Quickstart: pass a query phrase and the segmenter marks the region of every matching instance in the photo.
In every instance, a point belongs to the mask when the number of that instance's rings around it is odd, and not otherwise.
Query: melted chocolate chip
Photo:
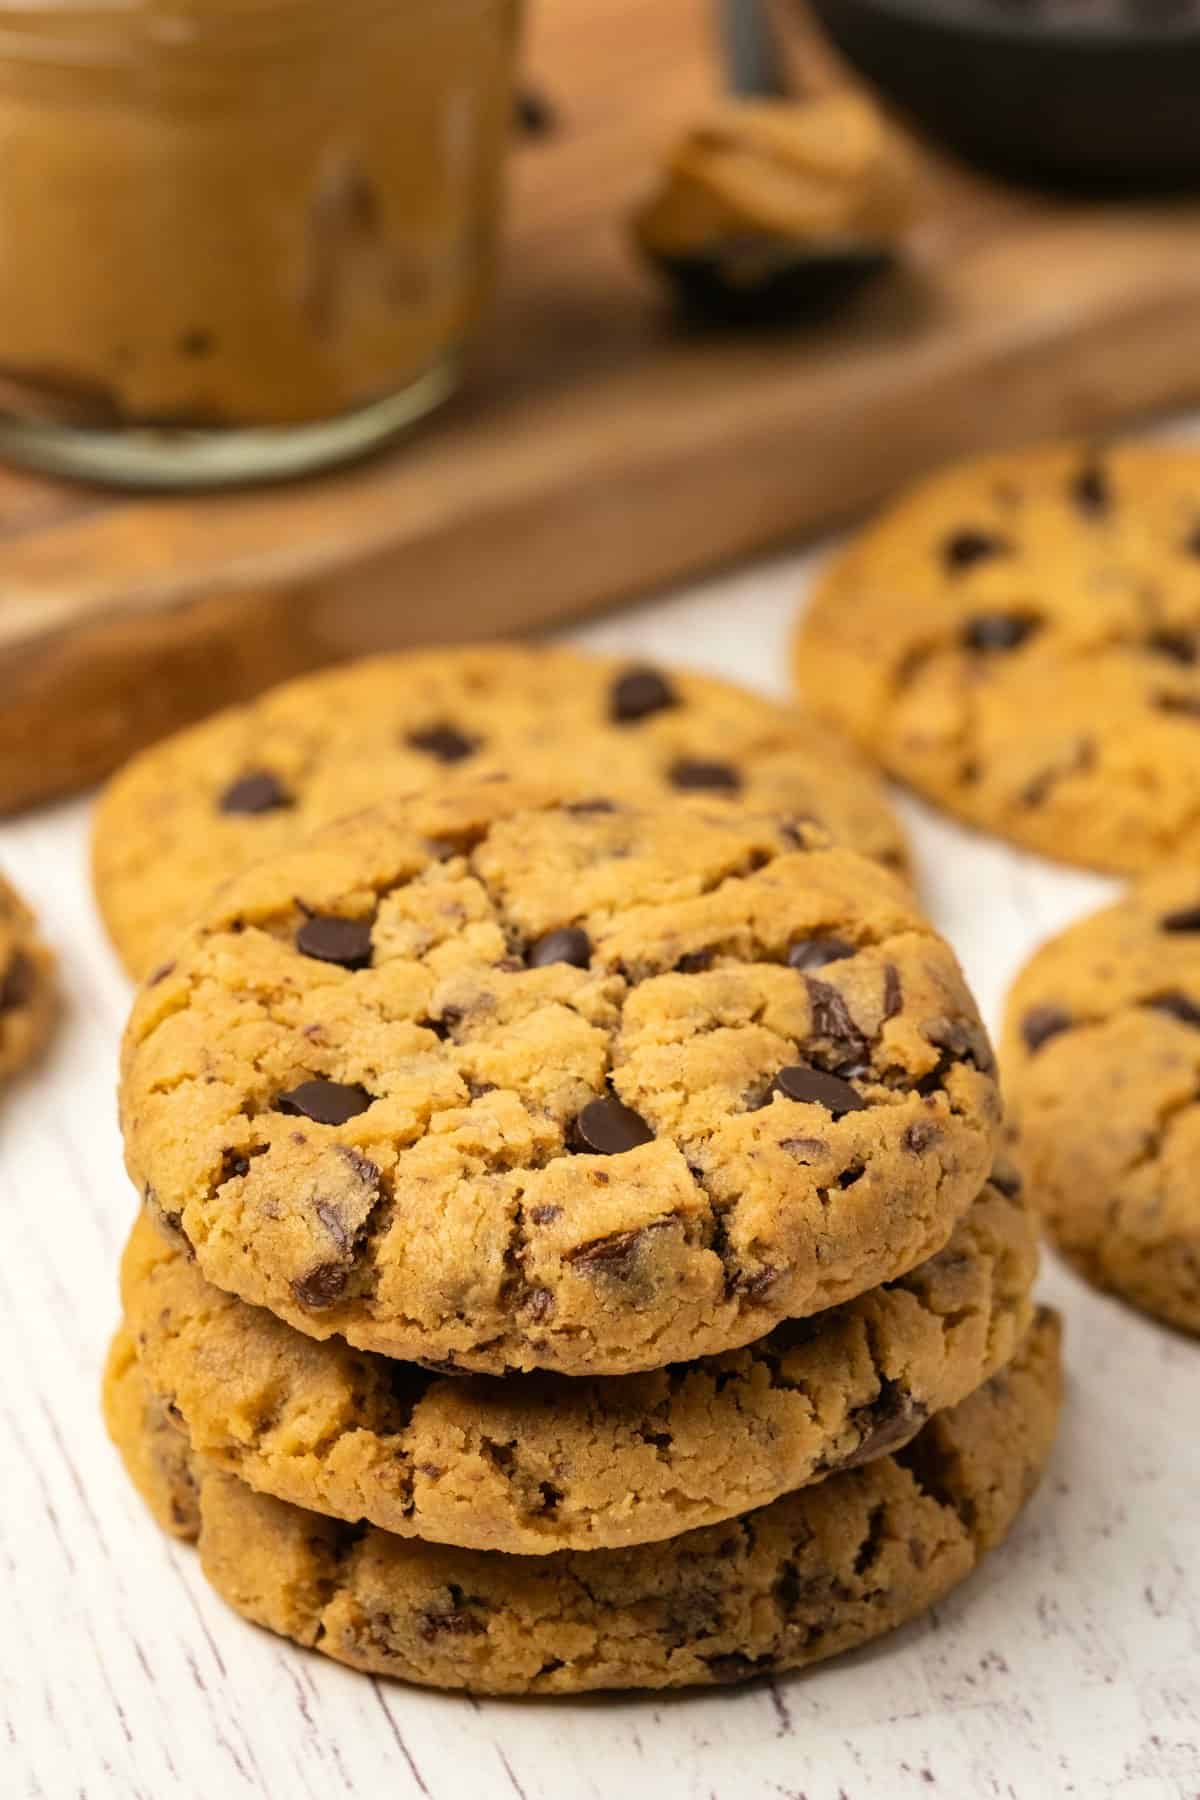
[[[774,1091],[794,1101],[820,1105],[837,1118],[852,1111],[864,1110],[867,1104],[849,1083],[837,1076],[803,1065],[793,1065],[780,1070],[773,1082]]]
[[[636,666],[627,670],[614,681],[610,695],[610,718],[617,724],[635,723],[660,711],[679,705],[678,696],[666,678],[651,666]]]
[[[300,1278],[292,1282],[292,1290],[298,1302],[308,1310],[317,1311],[334,1306],[344,1293],[348,1277],[347,1272],[340,1264],[328,1263],[316,1267]]]
[[[821,967],[856,955],[856,946],[835,936],[796,939],[789,947],[786,958],[788,966],[801,972]]]
[[[18,950],[13,954],[0,984],[0,1013],[7,1013],[27,1004],[32,998],[36,982],[35,968],[32,960],[24,951]]]
[[[1038,630],[1040,621],[1026,614],[996,612],[974,615],[965,622],[962,635],[965,648],[980,653],[1004,653],[1016,649]]]
[[[307,918],[296,933],[295,944],[300,953],[310,958],[339,966],[348,970],[362,970],[370,965],[372,953],[371,922],[330,915],[315,914]]]
[[[302,1083],[292,1090],[279,1095],[275,1102],[275,1110],[285,1114],[305,1117],[311,1121],[332,1126],[341,1125],[364,1111],[372,1104],[373,1096],[358,1084],[345,1084],[323,1079],[314,1079]]]
[[[669,771],[668,779],[673,787],[681,791],[709,791],[734,793],[741,790],[742,778],[738,770],[728,763],[684,758],[676,761]]]
[[[910,1153],[921,1154],[939,1140],[942,1134],[939,1126],[930,1121],[918,1120],[908,1127],[902,1141],[904,1146]]]
[[[258,815],[287,808],[294,804],[293,797],[273,773],[266,770],[247,772],[237,779],[224,790],[217,803],[221,813],[237,815]]]
[[[451,724],[443,722],[409,733],[406,740],[409,746],[434,758],[438,762],[449,765],[466,760],[480,748],[481,740],[471,738]]]
[[[1180,990],[1171,990],[1144,1002],[1148,1009],[1167,1015],[1184,1024],[1194,1027],[1200,1025],[1200,1005]]]
[[[653,1222],[643,1227],[626,1230],[583,1244],[568,1252],[566,1260],[589,1275],[606,1275],[616,1279],[627,1279],[634,1273],[641,1246],[645,1239],[668,1228],[672,1222],[668,1219]]]
[[[529,948],[526,959],[529,968],[540,968],[559,963],[565,963],[581,969],[588,968],[593,948],[588,933],[580,927],[564,927],[545,934],[537,939]]]
[[[1112,496],[1107,476],[1100,463],[1092,463],[1079,472],[1072,483],[1070,492],[1073,503],[1080,512],[1089,517],[1100,517],[1107,513],[1111,505]]]
[[[573,1123],[571,1131],[571,1148],[581,1152],[602,1155],[615,1155],[627,1152],[653,1140],[655,1134],[637,1112],[626,1106],[613,1096],[593,1100],[584,1107]]]
[[[996,556],[1007,554],[1012,548],[1007,540],[990,532],[976,528],[965,528],[955,533],[944,542],[943,549],[943,559],[948,570],[953,573],[960,573]]]
[[[1200,656],[1200,649],[1194,636],[1186,632],[1164,628],[1152,632],[1147,639],[1147,648],[1183,666],[1193,666]]]
[[[1159,921],[1160,929],[1168,933],[1177,934],[1200,932],[1200,905],[1192,907],[1176,910],[1163,916]]]
[[[1030,1052],[1034,1053],[1053,1037],[1070,1028],[1073,1023],[1071,1015],[1062,1008],[1051,1004],[1033,1006],[1024,1016],[1021,1027],[1022,1035]]]

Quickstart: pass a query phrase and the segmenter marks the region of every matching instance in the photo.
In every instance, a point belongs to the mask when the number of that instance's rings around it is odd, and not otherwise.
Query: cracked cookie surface
[[[0,875],[0,1081],[7,1080],[37,1058],[46,1043],[56,1011],[55,960],[52,951],[40,940],[34,915],[7,879]]]
[[[261,858],[276,855],[334,818],[431,783],[448,772],[505,769],[518,776],[546,771],[587,793],[601,780],[607,793],[646,790],[662,795],[738,799],[759,809],[811,816],[840,840],[901,870],[906,866],[902,834],[865,759],[820,721],[720,680],[544,647],[498,644],[379,657],[284,684],[249,705],[226,711],[140,754],[113,780],[99,804],[92,840],[96,895],[112,939],[130,972],[140,979],[169,953],[169,941],[198,914],[214,886]]]
[[[635,1544],[663,1538],[749,1510],[841,1468],[872,1459],[910,1439],[930,1415],[956,1404],[1010,1359],[1030,1324],[1037,1257],[1034,1222],[1011,1171],[1001,1167],[939,1254],[897,1282],[804,1322],[790,1323],[741,1351],[652,1373],[599,1380],[551,1375],[451,1378],[351,1350],[337,1339],[318,1344],[265,1312],[219,1292],[145,1216],[136,1225],[122,1263],[125,1316],[149,1384],[174,1410],[198,1453],[260,1492],[342,1518],[433,1541],[526,1554]]]
[[[1116,872],[1146,871],[1173,855],[1200,856],[1200,453],[1182,448],[1057,446],[986,458],[928,480],[854,541],[827,573],[798,629],[794,665],[799,688],[893,774],[977,826],[1057,858]]]
[[[531,1558],[429,1545],[366,1527],[349,1527],[262,1495],[197,1459],[194,1469],[181,1470],[178,1434],[150,1395],[127,1333],[120,1333],[110,1358],[104,1394],[109,1427],[136,1484],[165,1529],[198,1541],[203,1570],[218,1593],[243,1617],[361,1670],[432,1686],[495,1693],[555,1694],[624,1687],[655,1688],[721,1684],[803,1667],[868,1641],[928,1611],[1005,1537],[1038,1481],[1054,1440],[1061,1390],[1058,1321],[1043,1312],[1011,1365],[953,1410],[937,1415],[905,1449],[786,1497],[757,1512],[656,1545]]]
[[[1195,1179],[1200,1150],[1200,869],[1180,867],[1138,883],[1121,901],[1072,926],[1041,948],[1019,974],[1009,995],[1005,1031],[1005,1061],[1019,1150],[1058,1246],[1090,1280],[1177,1326],[1200,1335],[1200,1190]]]
[[[224,888],[176,956],[142,988],[125,1035],[121,1105],[128,1171],[148,1204],[187,1242],[210,1281],[310,1332],[395,1357],[494,1372],[538,1366],[585,1374],[628,1373],[733,1348],[900,1275],[939,1249],[983,1185],[997,1144],[999,1107],[991,1049],[954,958],[895,876],[796,822],[719,809],[560,801],[543,787],[502,780],[465,782],[345,820]]]

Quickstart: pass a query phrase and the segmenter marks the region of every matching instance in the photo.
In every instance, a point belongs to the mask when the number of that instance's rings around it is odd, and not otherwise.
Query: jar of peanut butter
[[[174,486],[280,477],[353,457],[431,410],[452,391],[488,298],[503,160],[510,128],[516,0],[0,0],[0,456],[100,480]]]

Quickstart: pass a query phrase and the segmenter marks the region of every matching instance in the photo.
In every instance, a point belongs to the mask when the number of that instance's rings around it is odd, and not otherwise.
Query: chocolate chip
[[[798,971],[812,970],[855,955],[857,946],[835,936],[796,939],[789,947],[786,958],[788,966]]]
[[[1073,1022],[1071,1015],[1060,1007],[1050,1004],[1033,1006],[1024,1016],[1021,1027],[1022,1035],[1030,1052],[1034,1053],[1053,1037],[1070,1028]]]
[[[151,988],[159,984],[170,976],[174,972],[176,964],[173,960],[159,964],[146,979],[146,987]]]
[[[678,696],[666,678],[652,667],[640,665],[628,669],[614,681],[610,695],[610,716],[613,722],[620,724],[634,723],[663,710],[679,705]]]
[[[965,646],[970,650],[981,653],[1001,653],[1016,649],[1039,629],[1040,621],[1027,614],[995,612],[975,615],[965,622],[962,635]]]
[[[681,758],[672,765],[668,778],[673,787],[681,791],[739,792],[742,785],[742,777],[737,769],[725,762]]]
[[[542,1323],[555,1312],[555,1300],[553,1295],[548,1289],[539,1288],[530,1290],[523,1309],[533,1323]]]
[[[610,799],[598,796],[565,803],[564,809],[568,814],[583,816],[595,814],[611,814],[617,811],[617,805]]]
[[[0,1013],[7,1013],[27,1004],[32,998],[36,982],[35,967],[31,958],[23,951],[17,950],[13,954],[0,982]]]
[[[1200,932],[1200,905],[1192,907],[1176,910],[1164,915],[1159,922],[1161,930],[1172,934]]]
[[[551,1223],[561,1216],[562,1208],[554,1204],[542,1204],[532,1207],[529,1214],[530,1221],[536,1225],[543,1225]]]
[[[902,1141],[905,1149],[914,1154],[921,1154],[941,1138],[941,1128],[930,1121],[918,1120],[908,1127]]]
[[[679,958],[675,965],[676,972],[687,973],[695,973],[704,972],[711,968],[715,952],[709,949],[684,954]]]
[[[765,1673],[774,1666],[772,1658],[768,1654],[752,1658],[739,1651],[726,1654],[702,1658],[716,1684],[726,1685],[734,1683]]]
[[[559,963],[565,963],[581,969],[589,967],[592,950],[591,941],[587,932],[579,927],[564,927],[545,934],[537,939],[529,948],[526,959],[529,968],[540,968]]]
[[[592,1100],[582,1110],[574,1121],[570,1131],[571,1148],[581,1152],[603,1155],[622,1154],[653,1140],[655,1134],[637,1112],[626,1106],[613,1096]]]
[[[557,111],[542,91],[528,87],[524,87],[517,92],[514,107],[514,116],[517,127],[524,135],[540,140],[557,132],[559,124]]]
[[[837,1076],[803,1065],[794,1065],[783,1068],[774,1078],[773,1089],[790,1100],[820,1105],[837,1118],[852,1111],[864,1110],[867,1104],[849,1083]]]
[[[1077,474],[1071,486],[1071,497],[1078,510],[1087,516],[1101,516],[1107,512],[1111,503],[1111,489],[1105,472],[1099,463],[1091,463]]]
[[[881,1019],[885,1022],[896,1016],[902,1008],[902,987],[898,969],[890,962],[884,965],[882,1008]]]
[[[1200,718],[1200,695],[1177,694],[1163,691],[1153,695],[1153,704],[1159,711],[1191,719]]]
[[[779,1148],[804,1165],[828,1155],[828,1145],[823,1140],[812,1138],[788,1138],[779,1141]]]
[[[567,1253],[566,1261],[589,1274],[604,1274],[619,1279],[626,1279],[633,1273],[641,1245],[646,1238],[669,1227],[672,1220],[660,1220],[643,1227],[626,1230],[586,1243]]]
[[[903,1389],[892,1379],[885,1377],[882,1381],[879,1395],[875,1401],[857,1409],[851,1416],[852,1423],[863,1432],[858,1449],[837,1465],[839,1469],[851,1469],[872,1460],[910,1440],[928,1415],[928,1407]]]
[[[1152,632],[1147,639],[1147,647],[1181,665],[1191,666],[1196,663],[1200,654],[1195,637],[1187,632],[1163,628]]]
[[[813,1036],[829,1042],[840,1064],[860,1066],[866,1053],[866,1040],[849,1010],[846,1000],[835,986],[807,975],[805,981],[811,1009]]]
[[[296,934],[295,947],[305,956],[351,970],[361,970],[370,965],[372,950],[370,922],[331,915],[315,914],[306,919]]]
[[[315,1311],[326,1309],[336,1304],[345,1291],[348,1277],[347,1271],[340,1264],[328,1263],[316,1267],[300,1278],[291,1283],[292,1290],[298,1302],[308,1310]]]
[[[1180,990],[1171,990],[1144,1002],[1147,1008],[1167,1015],[1189,1026],[1200,1026],[1200,1005]]]
[[[442,722],[408,734],[407,742],[411,747],[429,755],[439,762],[445,764],[454,764],[467,759],[481,747],[481,740],[470,738],[451,724]]]
[[[1011,547],[1007,540],[990,532],[976,528],[965,528],[955,533],[944,542],[943,549],[943,560],[951,573],[960,573],[990,558],[1008,553]]]
[[[1016,1169],[1005,1163],[994,1168],[989,1179],[992,1185],[1002,1194],[1011,1199],[1015,1199],[1020,1195],[1023,1185],[1022,1178]]]
[[[302,1083],[292,1090],[279,1095],[275,1102],[275,1110],[288,1115],[302,1116],[314,1122],[337,1127],[366,1110],[373,1103],[373,1096],[358,1084],[345,1084],[323,1079],[314,1079]]]
[[[258,815],[287,808],[294,804],[293,797],[274,774],[266,770],[247,772],[234,781],[219,797],[218,809],[225,814]]]

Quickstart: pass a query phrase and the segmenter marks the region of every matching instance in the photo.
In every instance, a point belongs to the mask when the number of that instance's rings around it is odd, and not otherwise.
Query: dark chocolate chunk
[[[903,1390],[892,1379],[885,1377],[882,1381],[879,1395],[874,1402],[859,1408],[852,1415],[852,1421],[863,1433],[857,1450],[837,1465],[839,1469],[854,1468],[872,1460],[910,1440],[928,1415],[928,1407]]]
[[[480,748],[481,740],[469,737],[448,722],[441,722],[409,734],[406,741],[411,747],[427,754],[442,764],[454,764],[467,759]]]
[[[1200,905],[1176,910],[1163,916],[1159,921],[1160,927],[1163,931],[1173,934],[1200,932]]]
[[[292,1290],[298,1302],[308,1310],[316,1311],[332,1307],[341,1298],[346,1288],[348,1276],[346,1269],[337,1263],[327,1263],[316,1267],[300,1278],[292,1282]]]
[[[529,968],[540,968],[559,963],[565,963],[581,969],[588,968],[593,948],[588,933],[580,927],[564,927],[547,933],[537,939],[529,948],[526,959]]]
[[[967,620],[963,627],[963,642],[968,649],[981,653],[1002,653],[1016,649],[1039,629],[1040,621],[1028,614],[995,612],[975,615]]]
[[[293,798],[275,774],[267,770],[246,772],[228,786],[220,796],[217,803],[220,811],[227,814],[258,815],[287,808],[294,804]]]
[[[371,922],[332,915],[314,914],[307,918],[296,933],[295,946],[305,956],[351,970],[360,970],[369,966],[372,953]]]
[[[373,1103],[373,1096],[358,1084],[345,1084],[323,1079],[315,1079],[300,1083],[294,1090],[278,1095],[274,1109],[285,1114],[301,1116],[315,1122],[337,1127],[366,1110]]]
[[[1200,1005],[1180,990],[1170,990],[1145,1002],[1147,1008],[1167,1015],[1185,1024],[1193,1027],[1200,1025]]]
[[[720,761],[680,758],[672,766],[667,777],[673,787],[681,791],[707,791],[735,793],[741,790],[742,776],[733,765]]]
[[[798,971],[811,970],[856,955],[856,946],[836,936],[797,939],[789,947],[786,959],[788,966]]]
[[[846,1000],[837,988],[812,976],[806,976],[805,980],[811,1008],[813,1037],[828,1041],[836,1053],[839,1063],[861,1066],[866,1050],[866,1039],[850,1012]]]
[[[964,528],[951,535],[943,544],[943,556],[947,569],[953,573],[960,573],[996,556],[1007,554],[1012,548],[1006,539],[988,531],[976,528]]]
[[[1171,693],[1163,690],[1153,696],[1153,705],[1162,712],[1190,719],[1200,718],[1200,695]]]
[[[1105,471],[1099,463],[1093,462],[1079,472],[1071,485],[1071,497],[1076,508],[1087,517],[1100,517],[1107,513],[1112,503],[1111,489]]]
[[[554,134],[559,129],[559,119],[557,110],[541,90],[524,86],[517,93],[514,105],[514,117],[518,130],[529,138],[542,139]]]
[[[1062,1008],[1051,1004],[1033,1006],[1024,1016],[1021,1027],[1023,1039],[1031,1053],[1038,1050],[1053,1037],[1070,1028],[1073,1022],[1071,1015]]]
[[[581,1152],[603,1155],[622,1154],[653,1140],[655,1134],[637,1112],[623,1104],[613,1095],[591,1101],[582,1109],[571,1127],[571,1147]]]
[[[711,967],[715,952],[709,949],[686,953],[678,959],[675,965],[676,972],[687,973],[698,973],[707,971]]]
[[[885,1022],[896,1016],[900,1012],[903,1002],[902,987],[899,972],[895,965],[889,962],[884,967],[882,1007],[881,1021]]]
[[[866,1109],[866,1102],[849,1083],[837,1076],[803,1065],[792,1065],[783,1069],[776,1075],[773,1085],[776,1092],[793,1101],[817,1104],[826,1109],[836,1118],[853,1111]]]
[[[1181,665],[1192,666],[1197,662],[1200,651],[1195,635],[1181,630],[1162,628],[1150,633],[1146,645],[1153,651]]]
[[[35,967],[31,958],[22,950],[15,950],[0,982],[0,1013],[7,1013],[27,1004],[32,998],[36,983]]]
[[[678,706],[679,702],[677,694],[667,679],[653,667],[640,665],[629,668],[614,681],[610,695],[610,718],[617,724],[635,723],[660,711]]]
[[[639,1228],[628,1229],[581,1245],[567,1253],[566,1261],[590,1274],[604,1274],[619,1279],[626,1279],[633,1273],[641,1245],[646,1238],[670,1226],[671,1220],[660,1220]]]

